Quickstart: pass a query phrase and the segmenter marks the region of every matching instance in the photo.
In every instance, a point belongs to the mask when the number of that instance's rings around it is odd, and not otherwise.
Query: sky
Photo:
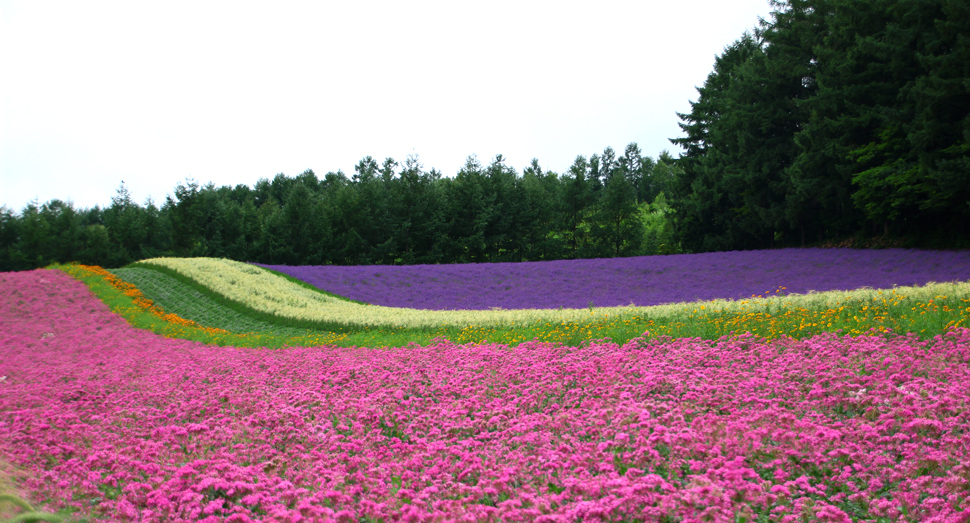
[[[628,142],[638,143],[644,155],[656,158],[662,150],[681,151],[667,140],[681,135],[676,112],[686,112],[713,66],[715,56],[772,11],[767,0],[609,1],[368,2],[192,2],[0,1],[0,204],[18,213],[29,201],[63,200],[82,208],[108,205],[123,181],[135,200],[161,202],[187,179],[219,185],[252,184],[281,172],[292,177],[310,168],[319,176],[341,169],[349,177],[362,157],[405,159],[414,154],[425,167],[453,177],[471,154],[487,165],[498,153],[519,173],[536,157],[545,171],[565,172],[578,155],[590,156],[610,145],[621,155]]]

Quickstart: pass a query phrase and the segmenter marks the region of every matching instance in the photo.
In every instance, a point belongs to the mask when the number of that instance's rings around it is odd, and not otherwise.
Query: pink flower
[[[591,342],[581,349],[533,341],[512,349],[497,344],[455,345],[442,339],[424,347],[373,349],[299,346],[280,350],[237,349],[164,338],[133,328],[115,316],[82,285],[56,272],[0,273],[0,374],[9,378],[0,385],[0,452],[25,472],[24,492],[56,509],[72,507],[80,517],[148,521],[324,521],[349,520],[480,521],[655,520],[666,514],[684,521],[733,517],[747,510],[764,519],[844,521],[849,505],[867,505],[874,517],[899,519],[903,508],[925,521],[970,520],[960,504],[969,481],[963,437],[970,428],[960,406],[970,401],[970,331],[958,328],[937,340],[922,342],[913,337],[844,337],[828,334],[807,339],[766,342],[750,336],[626,344]],[[45,291],[35,284],[38,273],[50,281]],[[855,371],[862,366],[880,371],[861,377]],[[37,332],[54,334],[40,341]]]

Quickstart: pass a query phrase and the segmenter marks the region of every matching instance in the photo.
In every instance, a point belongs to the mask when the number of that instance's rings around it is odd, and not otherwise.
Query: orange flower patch
[[[135,305],[144,310],[169,323],[180,326],[200,329],[211,334],[230,334],[227,330],[211,327],[207,327],[172,313],[167,313],[161,308],[155,305],[153,301],[145,297],[137,287],[130,283],[126,282],[99,266],[77,264],[77,268],[100,277],[127,296],[132,298]]]

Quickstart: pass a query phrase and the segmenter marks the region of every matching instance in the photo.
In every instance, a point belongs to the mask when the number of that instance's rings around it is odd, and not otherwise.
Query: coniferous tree
[[[852,182],[859,188],[851,197],[871,221],[883,223],[883,231],[888,233],[891,224],[904,232],[943,235],[969,232],[966,223],[970,216],[970,178],[967,174],[970,163],[970,68],[965,60],[970,57],[970,47],[966,35],[970,20],[966,3],[945,1],[920,2],[912,1],[876,2],[881,14],[888,20],[885,28],[872,34],[857,35],[861,54],[867,51],[891,56],[890,88],[898,92],[894,102],[880,108],[871,137],[850,153],[859,165],[853,171]]]
[[[590,220],[591,229],[594,242],[592,257],[615,257],[639,254],[643,237],[642,223],[637,217],[638,212],[635,187],[621,171],[617,170],[607,179]]]
[[[525,245],[522,259],[535,260],[546,260],[561,259],[565,253],[565,241],[563,235],[557,229],[560,219],[562,192],[560,181],[556,173],[544,171],[539,164],[538,160],[534,158],[528,167],[524,169],[521,183],[525,196],[527,208],[522,218],[524,222],[531,224],[523,241]]]
[[[433,169],[429,172],[425,171],[416,155],[409,155],[404,164],[394,188],[395,215],[399,224],[396,228],[398,253],[396,261],[403,264],[432,263],[440,261],[445,222],[444,211],[446,203],[440,182],[441,174]]]
[[[586,177],[589,165],[585,157],[581,155],[576,157],[563,181],[565,185],[563,203],[563,218],[562,229],[566,238],[570,258],[578,258],[581,250],[585,248],[586,240],[586,233],[583,228],[587,213],[587,209],[592,200],[591,187]]]
[[[689,114],[677,113],[683,122],[678,125],[688,136],[670,140],[686,150],[677,163],[683,170],[683,175],[678,177],[673,185],[672,203],[678,225],[678,233],[688,250],[718,250],[736,248],[742,232],[736,221],[745,213],[743,197],[744,192],[742,174],[736,167],[724,161],[724,157],[738,157],[741,143],[733,142],[728,130],[737,127],[737,120],[730,126],[722,125],[722,119],[733,110],[738,89],[734,84],[739,82],[744,67],[752,58],[763,53],[759,44],[751,35],[746,34],[716,58],[713,72],[709,75],[703,86],[698,88],[699,99],[691,104],[692,109]],[[735,150],[720,151],[720,147],[731,147]]]
[[[60,261],[65,260],[76,261],[83,246],[80,224],[81,217],[71,202],[64,202],[56,199],[42,205],[42,213],[46,216],[50,229],[50,237],[52,242],[50,254],[51,261]]]
[[[495,210],[494,194],[489,187],[489,183],[477,158],[473,155],[467,158],[466,162],[449,185],[448,195],[450,212],[449,235],[451,253],[448,259],[460,262],[487,262],[488,245],[486,239]]]
[[[520,258],[521,239],[525,236],[524,229],[530,225],[522,222],[522,216],[526,209],[525,197],[518,182],[516,171],[505,164],[505,158],[499,153],[484,171],[487,182],[486,189],[487,199],[492,203],[485,231],[486,259],[493,261],[513,261]]]
[[[640,202],[653,202],[663,193],[666,206],[667,195],[672,194],[675,182],[683,175],[683,169],[677,164],[675,159],[670,155],[669,151],[663,150],[657,160],[650,168],[649,173],[649,184],[650,190],[647,197],[642,198]]]
[[[9,271],[16,270],[15,257],[19,257],[20,253],[17,244],[19,233],[19,217],[10,209],[5,206],[0,206],[0,271]]]
[[[202,236],[204,232],[202,225],[202,219],[201,198],[199,194],[199,184],[192,179],[186,179],[185,184],[178,183],[174,191],[174,198],[167,195],[164,209],[169,216],[172,228],[173,248],[175,254],[179,256],[201,256],[205,254],[205,249],[202,243]]]
[[[888,22],[888,13],[875,2],[839,1],[826,4],[823,11],[816,10],[813,15],[827,20],[824,32],[806,38],[804,46],[814,45],[816,53],[814,66],[816,90],[813,96],[801,104],[811,115],[804,127],[795,137],[799,150],[791,170],[792,182],[788,214],[792,227],[797,230],[799,243],[855,232],[861,222],[861,214],[851,198],[854,190],[852,179],[860,167],[852,152],[875,139],[884,116],[881,108],[892,107],[898,94],[898,84],[892,79],[900,64],[893,65],[895,50],[883,43]]]

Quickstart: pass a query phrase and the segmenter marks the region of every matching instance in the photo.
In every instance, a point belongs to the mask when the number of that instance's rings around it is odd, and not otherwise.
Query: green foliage
[[[389,157],[380,163],[368,155],[359,162],[351,179],[339,171],[327,173],[321,180],[310,169],[293,178],[282,174],[258,181],[254,186],[218,187],[188,179],[178,185],[160,208],[150,200],[143,205],[134,202],[123,182],[109,207],[79,210],[56,199],[43,205],[29,204],[18,214],[0,207],[0,270],[21,270],[70,261],[117,268],[139,259],[169,256],[223,257],[240,261],[290,265],[419,264],[545,260],[585,257],[642,255],[640,221],[635,218],[637,206],[671,187],[681,172],[665,150],[656,162],[631,142],[620,157],[609,147],[588,160],[581,155],[566,175],[544,170],[534,158],[521,174],[507,164],[499,154],[486,166],[471,155],[454,179],[433,169],[426,171],[415,155],[401,164]]]
[[[936,226],[955,227],[960,234],[968,232],[964,224],[970,216],[970,186],[967,175],[970,158],[970,69],[966,62],[970,57],[970,42],[965,35],[970,16],[965,2],[936,1],[932,2],[878,2],[868,10],[877,12],[883,27],[845,28],[841,30],[856,39],[858,51],[841,61],[886,60],[890,81],[872,78],[866,91],[890,90],[882,99],[890,98],[889,103],[871,108],[868,113],[872,132],[854,141],[850,157],[856,160],[852,168],[852,181],[859,188],[852,198],[872,222],[907,230],[932,228],[925,221],[937,221]]]
[[[694,251],[725,250],[739,244],[752,243],[753,238],[744,238],[743,221],[751,222],[751,211],[744,206],[744,195],[747,188],[744,179],[745,172],[728,162],[729,158],[738,158],[753,146],[752,140],[742,143],[732,136],[744,122],[736,118],[722,121],[721,115],[729,114],[737,103],[734,99],[740,95],[736,86],[741,80],[743,67],[752,57],[764,53],[758,43],[748,34],[725,49],[715,62],[714,71],[709,75],[703,87],[698,88],[699,99],[692,103],[691,114],[677,114],[685,123],[679,124],[688,136],[670,141],[685,148],[686,152],[677,163],[683,170],[683,175],[674,180],[671,205],[675,208],[678,233],[686,248]],[[749,135],[743,131],[741,137]]]
[[[638,206],[636,219],[640,221],[643,232],[642,244],[642,252],[647,255],[666,254],[678,254],[682,252],[679,244],[676,239],[672,217],[674,211],[667,201],[664,192],[660,192],[652,203],[642,203]]]
[[[616,172],[607,181],[590,218],[593,240],[599,248],[596,254],[603,253],[607,258],[640,254],[643,236],[643,224],[638,218],[638,212],[635,187],[622,172]]]
[[[790,0],[775,2],[771,21],[764,21],[753,36],[745,35],[719,56],[690,113],[680,115],[686,137],[671,140],[686,150],[678,163],[684,170],[671,193],[679,236],[690,250],[713,250],[794,245],[861,234],[908,237],[910,245],[966,246],[970,215],[970,97],[970,40],[965,36],[970,14],[965,2],[946,0],[867,1],[853,0]]]
[[[562,223],[563,233],[567,240],[567,247],[570,258],[579,258],[580,249],[586,244],[586,236],[583,221],[587,213],[587,208],[592,200],[591,187],[587,179],[587,173],[590,169],[586,157],[577,156],[564,179],[565,185],[562,206]]]

